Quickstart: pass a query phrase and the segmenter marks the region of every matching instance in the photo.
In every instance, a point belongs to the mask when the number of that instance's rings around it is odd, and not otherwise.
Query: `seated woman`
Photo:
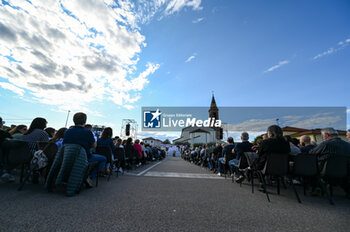
[[[23,135],[24,134],[25,134],[27,130],[27,126],[25,125],[19,125],[17,126],[9,131],[9,132],[12,136],[12,138],[17,139],[21,139]]]
[[[116,157],[118,160],[118,168],[119,172],[123,173],[123,170],[125,170],[125,155],[124,146],[122,144],[122,140],[123,139],[119,138],[115,141],[116,151]]]
[[[111,157],[109,157],[109,161],[110,161],[107,165],[107,173],[111,172],[110,171],[110,166],[113,165],[114,155],[116,153],[117,147],[115,146],[112,138],[113,132],[111,127],[107,127],[105,128],[104,128],[100,137],[97,141],[97,147],[108,147],[110,148],[112,152]]]
[[[255,165],[257,170],[262,170],[265,166],[265,164],[267,160],[268,155],[272,153],[290,153],[290,150],[291,151],[289,142],[284,139],[282,129],[277,125],[273,125],[267,128],[267,139],[262,141],[259,147],[258,148],[258,152],[259,156],[254,162]],[[251,167],[247,168],[250,169]]]
[[[46,128],[45,129],[45,133],[46,131],[49,137],[49,139],[52,139],[54,136],[56,132],[56,130],[54,128],[50,127]]]
[[[23,135],[21,139],[26,142],[28,143],[31,153],[34,154],[36,150],[36,146],[37,142],[47,142],[49,141],[49,137],[47,133],[43,130],[46,128],[47,123],[46,119],[38,117],[34,119],[31,124],[28,131]]]
[[[64,127],[62,128],[60,128],[50,141],[51,142],[57,143],[56,144],[59,149],[62,145],[65,131],[68,129]]]

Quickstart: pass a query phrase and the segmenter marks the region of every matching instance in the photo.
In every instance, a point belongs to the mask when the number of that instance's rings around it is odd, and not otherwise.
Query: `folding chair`
[[[250,172],[250,178],[252,190],[252,193],[254,193],[254,164],[255,159],[259,158],[258,157],[258,154],[255,152],[244,152],[243,154],[247,161],[248,165],[248,166],[252,167],[253,170],[251,171]]]

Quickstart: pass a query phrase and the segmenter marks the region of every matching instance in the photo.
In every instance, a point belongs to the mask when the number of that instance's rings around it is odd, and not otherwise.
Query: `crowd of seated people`
[[[267,132],[261,140],[257,140],[255,146],[247,140],[250,138],[247,132],[241,133],[241,143],[234,143],[233,137],[228,137],[227,142],[222,144],[218,143],[216,145],[210,144],[194,147],[184,146],[182,150],[182,157],[192,163],[208,167],[212,171],[220,176],[224,173],[229,173],[236,182],[240,183],[245,179],[249,177],[248,173],[254,170],[263,170],[270,154],[275,153],[289,154],[290,165],[293,166],[293,157],[302,153],[317,154],[317,158],[320,170],[322,170],[324,164],[330,156],[335,156],[339,155],[346,156],[350,156],[350,130],[347,131],[347,138],[349,141],[345,141],[338,137],[338,132],[332,128],[326,128],[320,131],[324,141],[317,145],[308,135],[301,136],[300,140],[287,136],[283,136],[283,130],[277,125],[268,126]],[[343,188],[347,196],[350,197],[350,178],[342,182],[340,186]],[[253,162],[249,165],[244,154],[246,152],[252,153],[254,156]],[[315,195],[315,189],[313,186],[311,194]],[[293,183],[300,183],[296,180],[293,180]]]
[[[3,149],[1,144],[6,140],[20,140],[27,143],[29,152],[33,156],[39,150],[44,148],[39,146],[39,143],[50,144],[55,144],[58,150],[71,145],[78,145],[84,150],[85,158],[87,164],[94,164],[92,169],[85,179],[83,180],[87,188],[93,187],[93,180],[97,175],[102,176],[110,175],[113,172],[117,172],[124,173],[125,169],[130,169],[139,167],[151,161],[159,160],[165,158],[165,151],[159,148],[152,147],[137,140],[134,141],[130,138],[123,140],[117,136],[113,138],[113,130],[109,127],[105,127],[101,133],[93,132],[91,124],[86,124],[87,120],[87,114],[80,112],[73,116],[74,125],[69,128],[63,127],[57,130],[51,127],[47,127],[47,119],[39,117],[34,119],[27,130],[27,126],[23,125],[13,126],[12,129],[3,130],[3,122],[1,117],[0,120],[0,179],[2,183],[12,182],[16,179],[12,173],[15,168],[11,168],[6,169],[5,155],[2,151]],[[98,147],[109,147],[111,155],[102,154],[98,154]],[[31,179],[33,183],[37,183],[37,179],[40,172],[34,171]]]

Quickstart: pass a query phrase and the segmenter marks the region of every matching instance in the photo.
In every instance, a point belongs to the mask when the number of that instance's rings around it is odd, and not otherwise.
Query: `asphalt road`
[[[8,184],[0,184],[0,231],[128,231],[298,231],[350,231],[350,200],[346,199],[341,191],[336,191],[334,196],[335,206],[330,205],[326,199],[322,197],[302,196],[302,189],[298,188],[303,204],[298,204],[291,188],[281,190],[281,195],[276,195],[274,188],[270,188],[271,194],[270,204],[263,193],[257,191],[252,195],[250,185],[244,183],[242,187],[228,179],[219,177],[202,168],[184,161],[178,157],[168,157],[159,163],[155,162],[119,177],[112,177],[109,182],[101,178],[97,188],[82,191],[79,195],[72,197],[65,197],[62,192],[49,193],[45,192],[42,185],[27,184],[21,193],[16,190],[18,183]]]

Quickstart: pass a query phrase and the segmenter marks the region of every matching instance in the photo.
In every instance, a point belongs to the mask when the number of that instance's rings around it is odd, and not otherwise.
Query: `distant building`
[[[293,138],[301,139],[300,138],[301,136],[306,135],[310,136],[311,140],[317,142],[317,143],[321,143],[323,141],[322,137],[321,132],[322,129],[318,128],[314,129],[307,129],[292,127],[287,126],[282,128],[283,132],[283,135],[289,135]],[[346,136],[346,131],[342,130],[337,130],[338,132],[338,136],[342,139],[346,141],[347,141]]]
[[[154,137],[148,137],[141,140],[146,144],[156,147],[161,147],[163,143],[162,142],[161,140],[153,138]]]
[[[185,127],[187,128],[183,128],[181,134],[180,138],[173,140],[174,143],[187,143],[191,144],[191,145],[200,143],[204,144],[209,143],[213,143],[220,142],[223,137],[223,128],[221,127]],[[215,120],[219,120],[219,110],[216,104],[215,98],[213,94],[210,107],[208,113],[209,111],[209,118],[213,118]]]

